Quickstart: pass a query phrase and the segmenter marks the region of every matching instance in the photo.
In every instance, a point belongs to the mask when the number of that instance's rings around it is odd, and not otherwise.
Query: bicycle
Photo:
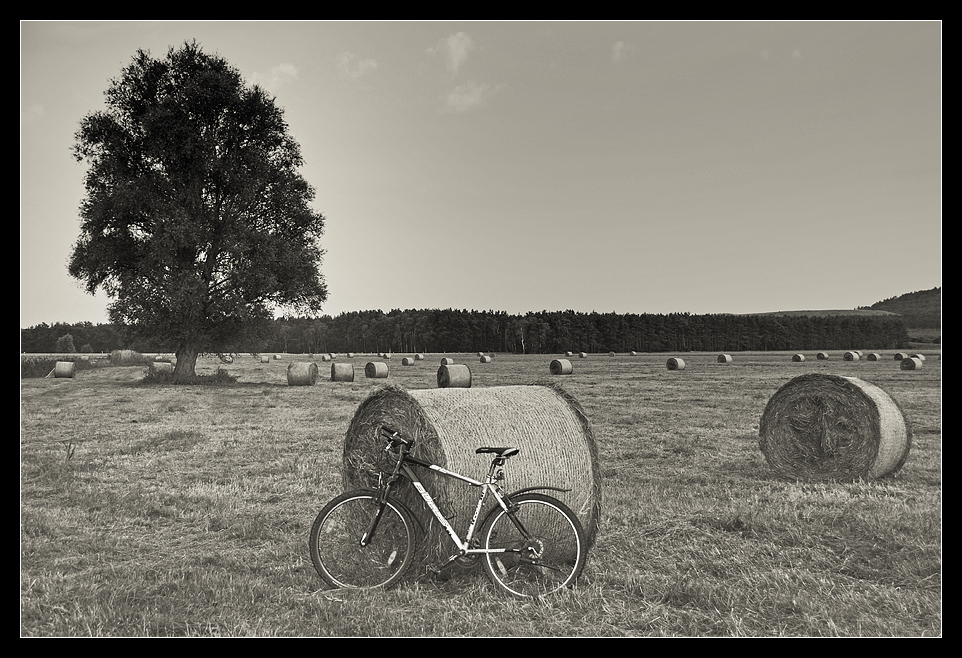
[[[565,503],[538,490],[569,491],[555,486],[528,487],[507,495],[501,492],[505,463],[521,451],[514,447],[478,447],[475,454],[494,454],[483,482],[412,456],[414,442],[390,427],[380,426],[375,432],[385,443],[384,453],[397,454],[391,471],[380,470],[377,487],[346,492],[329,501],[316,517],[310,533],[309,548],[312,561],[321,578],[333,588],[389,588],[399,583],[413,563],[419,520],[407,506],[391,494],[400,481],[409,480],[428,509],[439,522],[456,547],[456,551],[432,571],[438,572],[455,562],[481,561],[490,581],[517,598],[540,597],[575,585],[586,563],[587,540],[580,520]],[[481,489],[478,500],[464,538],[459,535],[420,480],[414,468],[423,468]],[[496,503],[478,526],[479,515],[489,494]]]

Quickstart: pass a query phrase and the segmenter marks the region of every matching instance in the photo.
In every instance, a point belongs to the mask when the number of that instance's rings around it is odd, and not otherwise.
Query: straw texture
[[[555,359],[550,362],[549,370],[552,375],[568,375],[572,373],[572,365],[570,361],[566,359]]]
[[[388,364],[381,362],[368,362],[365,367],[365,376],[368,378],[387,378],[389,374]]]
[[[438,370],[437,375],[437,384],[438,388],[470,388],[472,383],[472,377],[471,372],[467,365],[463,364],[452,364],[448,365],[441,365]]]
[[[340,382],[354,382],[354,365],[350,363],[332,363],[331,368],[331,381]]]
[[[287,373],[288,386],[311,386],[315,385],[318,377],[318,368],[316,363],[298,362],[293,362],[288,366]]]
[[[520,448],[520,454],[506,463],[504,489],[509,492],[530,486],[549,485],[572,489],[568,492],[546,492],[564,501],[579,515],[592,546],[597,535],[602,507],[602,486],[597,447],[588,420],[579,404],[560,387],[549,385],[524,385],[469,389],[428,389],[407,391],[393,386],[380,388],[359,405],[346,434],[342,466],[342,483],[345,490],[376,485],[383,447],[375,432],[384,423],[417,442],[413,455],[479,480],[486,473],[491,456],[474,454],[476,448],[484,446],[510,446]],[[453,524],[462,535],[473,514],[479,491],[475,488],[420,468],[418,474],[446,517],[455,514]],[[426,529],[425,561],[435,562],[451,554],[452,543],[411,486],[397,488],[396,496],[419,516]]]
[[[911,439],[910,429],[897,403],[879,387],[855,378],[814,373],[796,377],[781,387],[769,401],[763,413],[760,424],[760,448],[772,469],[781,477],[817,481],[850,481],[862,478],[878,478],[893,474],[903,466],[909,454]]]

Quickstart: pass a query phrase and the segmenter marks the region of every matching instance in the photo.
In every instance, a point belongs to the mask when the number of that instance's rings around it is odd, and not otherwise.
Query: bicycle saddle
[[[489,453],[495,453],[502,457],[509,457],[519,453],[519,449],[515,447],[481,447],[476,449],[476,454]]]

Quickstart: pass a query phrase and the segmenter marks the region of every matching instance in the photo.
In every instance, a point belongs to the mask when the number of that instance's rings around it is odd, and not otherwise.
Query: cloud
[[[456,74],[461,66],[466,60],[469,54],[474,48],[474,43],[471,37],[467,34],[463,32],[457,32],[440,41],[438,45],[427,49],[427,52],[432,55],[439,55],[443,57],[448,70]]]
[[[484,105],[489,100],[496,90],[486,83],[478,83],[473,81],[469,81],[457,86],[446,95],[445,100],[445,109],[454,112],[466,112]]]
[[[619,40],[611,47],[611,59],[612,63],[617,64],[623,61],[629,57],[632,50],[630,46],[624,42]]]
[[[252,82],[270,91],[275,91],[280,87],[289,81],[298,78],[298,72],[294,65],[289,63],[284,63],[273,67],[267,76],[257,73],[252,76]]]
[[[376,60],[369,58],[358,60],[353,53],[345,52],[338,55],[338,67],[342,76],[353,79],[357,79],[370,72],[376,70],[377,66]]]

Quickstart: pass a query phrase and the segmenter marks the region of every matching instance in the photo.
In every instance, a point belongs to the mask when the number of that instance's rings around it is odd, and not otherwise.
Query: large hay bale
[[[866,360],[871,361],[879,361],[880,359],[880,355],[876,353],[870,353],[866,356]]]
[[[463,364],[440,365],[437,374],[437,384],[438,388],[471,388],[472,378],[470,370],[467,365]]]
[[[860,361],[860,353],[852,351],[847,351],[843,356],[843,361]]]
[[[861,478],[880,478],[895,473],[903,466],[910,452],[911,432],[897,403],[879,387],[856,378],[814,373],[796,377],[780,388],[767,403],[760,422],[760,448],[772,469],[780,476],[792,479],[823,481],[849,481]]]
[[[731,355],[727,354],[720,354],[717,358],[717,362],[724,364],[732,363],[733,360]]]
[[[332,363],[331,368],[331,381],[340,382],[354,382],[354,366],[350,363]]]
[[[382,362],[368,362],[365,367],[365,376],[368,378],[387,378],[389,374],[389,369],[387,364]]]
[[[342,465],[342,486],[347,490],[376,485],[378,468],[391,466],[382,461],[384,444],[376,435],[379,425],[391,426],[416,442],[413,455],[476,479],[483,479],[492,455],[477,455],[474,449],[485,446],[517,446],[521,453],[506,463],[504,489],[509,492],[530,486],[551,485],[572,490],[545,492],[562,500],[578,515],[586,531],[589,547],[596,539],[602,507],[602,482],[597,449],[589,421],[580,405],[560,387],[551,385],[519,385],[471,389],[427,389],[406,391],[392,386],[380,388],[359,405],[346,433]],[[418,469],[423,484],[460,533],[464,533],[477,505],[478,489],[425,469]],[[411,486],[397,487],[394,494],[418,515],[427,530],[420,564],[436,564],[453,552],[453,544]]]
[[[910,357],[903,359],[900,363],[900,370],[917,370],[921,369],[923,365],[923,361],[915,357]]]
[[[572,363],[567,359],[555,359],[550,362],[549,370],[552,375],[568,375],[572,373]]]
[[[792,361],[795,362],[804,362],[805,358],[804,354],[794,354],[792,357]]]
[[[74,378],[76,371],[76,363],[69,361],[57,361],[52,373],[54,378]]]
[[[315,386],[318,375],[318,368],[316,363],[311,362],[293,362],[288,366],[287,373],[288,386]]]
[[[686,365],[683,359],[677,358],[672,357],[667,360],[666,366],[668,370],[681,370],[685,369]]]
[[[402,359],[402,365],[407,366],[411,366],[415,364],[415,360],[413,358],[409,357],[405,357],[403,358]]]
[[[828,353],[824,352],[818,352],[816,355],[816,359],[819,360],[827,360],[830,358],[829,357]]]

